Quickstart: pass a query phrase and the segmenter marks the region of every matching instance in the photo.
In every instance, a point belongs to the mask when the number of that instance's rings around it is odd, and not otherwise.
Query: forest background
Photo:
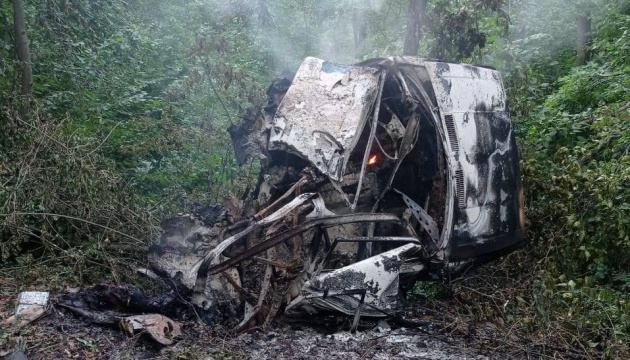
[[[120,283],[133,281],[127,264],[142,261],[147,244],[155,239],[160,218],[203,204],[220,203],[227,194],[241,198],[256,181],[256,162],[236,166],[226,128],[239,122],[246,109],[261,106],[266,88],[272,79],[294,72],[304,56],[314,56],[342,63],[352,63],[373,57],[404,54],[494,66],[502,72],[507,89],[511,116],[516,126],[526,198],[527,247],[479,272],[447,284],[449,297],[459,299],[461,311],[545,344],[593,356],[630,358],[630,92],[630,0],[323,0],[319,1],[261,0],[41,0],[13,0],[0,2],[0,252],[2,281],[19,279],[19,289],[46,285],[49,290],[69,283],[90,284],[108,279]],[[425,301],[441,300],[432,286],[417,286],[416,293]]]

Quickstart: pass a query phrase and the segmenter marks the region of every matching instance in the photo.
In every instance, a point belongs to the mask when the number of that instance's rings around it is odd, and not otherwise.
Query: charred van
[[[155,265],[194,289],[193,302],[205,309],[228,305],[245,312],[240,328],[271,319],[278,312],[301,314],[322,311],[335,311],[358,316],[386,316],[400,309],[399,288],[420,279],[456,272],[466,266],[486,261],[517,247],[523,242],[524,221],[523,202],[517,150],[500,73],[490,68],[405,57],[372,59],[349,67],[314,58],[305,59],[293,79],[279,79],[269,88],[267,105],[230,130],[238,161],[251,157],[261,158],[261,173],[253,200],[258,212],[247,214],[238,205],[218,209],[210,220],[192,216],[167,221],[161,244],[150,253]]]

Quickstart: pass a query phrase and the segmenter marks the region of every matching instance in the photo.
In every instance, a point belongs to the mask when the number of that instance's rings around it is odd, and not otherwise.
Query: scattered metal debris
[[[175,341],[174,339],[182,335],[180,325],[172,320],[162,315],[156,314],[148,314],[146,315],[136,315],[127,317],[120,319],[120,327],[127,332],[128,335],[132,336],[137,333],[143,331],[147,332],[153,339],[163,345],[172,345]]]
[[[172,345],[177,337],[182,335],[180,325],[166,316],[157,312],[178,316],[188,305],[180,301],[174,294],[166,294],[149,296],[139,291],[124,287],[117,287],[109,285],[99,285],[94,287],[62,295],[58,305],[95,324],[118,327],[130,335],[142,332],[149,334],[154,340],[164,345]],[[143,315],[130,315],[135,313]]]
[[[465,267],[491,259],[522,244],[524,220],[517,150],[499,72],[489,68],[404,57],[372,59],[350,67],[312,58],[305,59],[294,78],[275,81],[268,91],[268,103],[260,112],[250,111],[241,124],[229,129],[238,161],[243,162],[249,157],[261,158],[261,171],[257,188],[247,204],[216,206],[163,221],[163,238],[148,252],[153,269],[178,287],[192,292],[192,302],[215,320],[238,317],[237,331],[266,325],[279,313],[295,316],[334,311],[353,316],[353,330],[361,316],[388,317],[401,310],[400,291],[419,279],[453,274]],[[261,209],[246,215],[243,209]]]

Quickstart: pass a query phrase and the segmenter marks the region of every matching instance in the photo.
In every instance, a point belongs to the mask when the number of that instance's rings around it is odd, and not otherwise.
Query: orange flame
[[[370,156],[367,162],[367,165],[375,165],[377,162],[378,158],[376,154]]]

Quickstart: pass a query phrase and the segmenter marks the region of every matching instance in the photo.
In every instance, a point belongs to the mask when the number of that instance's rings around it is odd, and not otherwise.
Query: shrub
[[[70,278],[81,281],[87,269],[111,268],[127,260],[122,255],[129,253],[145,252],[147,241],[156,234],[152,216],[118,174],[112,170],[112,164],[107,161],[96,151],[101,144],[88,141],[65,130],[68,123],[55,121],[38,109],[20,112],[9,104],[1,109],[0,126],[10,132],[0,140],[0,256],[4,264],[11,267],[10,260],[17,261],[23,265],[32,266],[44,261],[50,264],[64,265],[73,269]],[[44,277],[53,274],[39,274]]]

